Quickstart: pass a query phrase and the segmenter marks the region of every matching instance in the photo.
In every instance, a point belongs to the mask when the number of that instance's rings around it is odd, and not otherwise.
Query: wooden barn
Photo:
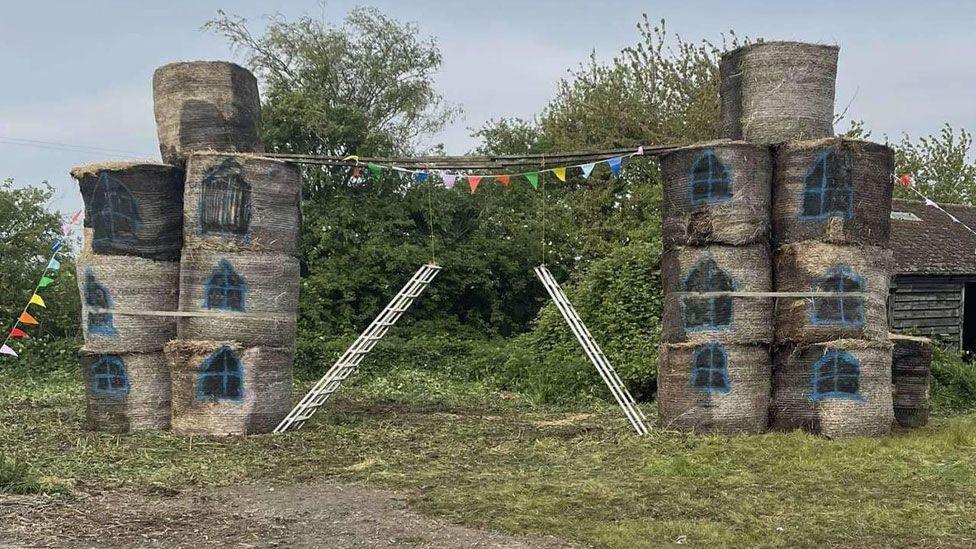
[[[976,236],[938,210],[923,203],[895,199],[892,203],[892,220],[891,245],[896,263],[889,302],[889,319],[893,331],[918,334],[940,339],[952,348],[976,354]],[[976,227],[976,208],[956,205],[943,205],[946,211],[971,227]]]

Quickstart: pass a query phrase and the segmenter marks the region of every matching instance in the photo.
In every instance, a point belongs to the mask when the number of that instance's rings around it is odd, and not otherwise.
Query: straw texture
[[[173,341],[166,346],[166,356],[172,371],[172,387],[173,399],[172,430],[179,434],[234,435],[270,432],[291,409],[292,367],[293,349],[262,347],[243,347],[235,342],[200,341]],[[228,352],[239,364],[238,377],[229,393],[232,398],[218,398],[208,394],[208,387],[213,387],[200,375],[213,365],[207,359],[222,358]]]
[[[929,397],[931,374],[932,350],[931,339],[892,334],[890,338],[894,346],[892,364],[893,402],[895,419],[902,427],[919,427],[927,425],[929,416]]]
[[[659,423],[662,427],[682,430],[728,434],[743,433],[760,433],[766,430],[770,397],[771,361],[767,347],[758,345],[728,345],[722,347],[727,361],[727,390],[708,390],[696,385],[694,369],[695,353],[703,346],[692,344],[666,344],[661,346],[657,399],[660,415]]]
[[[130,353],[106,354],[95,352],[83,347],[80,353],[80,363],[86,392],[87,414],[85,429],[122,433],[143,430],[164,430],[169,428],[171,399],[169,371],[162,351],[150,353]]]
[[[172,62],[157,69],[153,78],[154,109],[161,154],[165,162],[181,166],[185,163],[187,154],[194,151],[209,150],[229,152],[263,152],[263,147],[259,139],[260,103],[257,81],[249,71],[233,63],[214,61]]]

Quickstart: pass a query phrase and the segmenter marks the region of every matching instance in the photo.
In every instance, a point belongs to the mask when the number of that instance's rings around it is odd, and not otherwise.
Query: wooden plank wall
[[[962,340],[962,334],[964,303],[964,283],[943,277],[899,277],[893,281],[891,297],[889,301],[889,319],[892,330],[897,332],[912,333],[940,339],[948,346],[958,350]]]

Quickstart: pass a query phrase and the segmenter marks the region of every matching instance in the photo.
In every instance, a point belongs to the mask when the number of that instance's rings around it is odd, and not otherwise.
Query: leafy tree
[[[921,193],[938,202],[976,205],[976,164],[969,157],[973,141],[972,134],[963,129],[957,134],[950,125],[946,124],[938,134],[920,138],[914,142],[906,133],[901,141],[893,145],[896,153],[896,170],[898,174],[912,173],[914,187]],[[899,185],[896,188],[896,197],[919,201],[918,195]]]

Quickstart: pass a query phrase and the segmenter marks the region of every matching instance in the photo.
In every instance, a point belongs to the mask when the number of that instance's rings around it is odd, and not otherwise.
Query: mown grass
[[[530,407],[516,395],[497,395],[477,383],[459,383],[417,370],[360,380],[302,431],[284,435],[221,439],[183,438],[164,433],[145,433],[122,437],[79,430],[84,410],[80,381],[70,370],[36,375],[0,370],[0,448],[52,485],[93,486],[100,489],[173,489],[263,481],[289,483],[316,478],[343,478],[410,492],[419,510],[467,525],[525,533],[544,533],[605,547],[640,547],[682,542],[700,546],[970,546],[976,543],[976,415],[935,420],[930,427],[877,440],[830,441],[800,433],[728,438],[656,431],[647,437],[634,437],[612,407],[547,409]]]

